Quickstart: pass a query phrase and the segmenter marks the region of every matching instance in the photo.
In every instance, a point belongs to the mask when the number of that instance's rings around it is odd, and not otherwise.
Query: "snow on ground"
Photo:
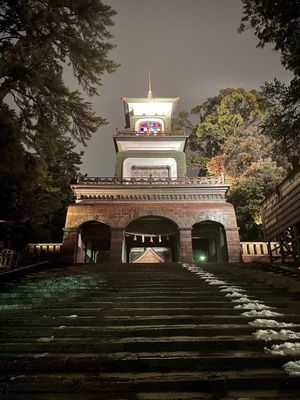
[[[288,362],[287,363],[283,365],[283,368],[289,375],[294,376],[300,376],[300,360],[296,361],[292,361]]]
[[[264,317],[262,318],[257,318],[253,321],[248,322],[248,324],[255,327],[270,328],[279,328],[296,327],[300,325],[291,323],[279,322],[273,319],[266,319],[275,316],[282,316],[283,314],[273,311],[269,311],[272,307],[265,305],[261,300],[252,299],[247,296],[246,291],[238,286],[230,284],[217,278],[214,274],[207,272],[201,268],[194,265],[187,264],[183,264],[183,267],[199,276],[199,278],[203,280],[210,285],[214,285],[219,286],[219,290],[225,294],[225,297],[229,298],[232,303],[240,303],[234,306],[234,309],[244,310],[248,309],[252,310],[241,313],[242,316],[255,318],[256,317]],[[300,332],[295,332],[291,330],[283,329],[277,331],[273,329],[259,329],[252,334],[258,339],[261,339],[266,341],[300,339]],[[265,352],[275,355],[300,355],[300,342],[285,342],[279,345],[274,345],[270,348],[264,348]],[[282,367],[290,376],[300,376],[300,360],[285,363]]]
[[[257,327],[267,327],[272,328],[270,327],[276,328],[291,327],[295,327],[300,326],[299,324],[280,322],[279,322],[275,320],[267,319],[256,319],[253,321],[248,322],[248,324]]]
[[[300,355],[300,343],[298,342],[294,343],[290,342],[285,342],[279,345],[274,345],[270,348],[266,348],[266,346],[264,349],[266,353],[270,353],[274,355]]]
[[[288,330],[282,329],[278,332],[271,329],[260,329],[253,333],[253,335],[255,335],[257,339],[261,339],[266,341],[275,340],[300,339],[300,333],[295,332],[291,330]]]

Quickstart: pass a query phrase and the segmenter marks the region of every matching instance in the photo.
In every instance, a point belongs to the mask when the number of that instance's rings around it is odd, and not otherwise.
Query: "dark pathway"
[[[1,389],[3,398],[17,400],[109,400],[114,399],[125,400],[268,399],[300,399],[300,363],[291,363],[300,360],[300,278],[292,275],[270,273],[240,266],[208,265],[199,267],[175,265],[122,265],[117,266],[92,265],[53,269],[28,275],[20,280],[1,285],[0,303],[1,345],[0,351]]]

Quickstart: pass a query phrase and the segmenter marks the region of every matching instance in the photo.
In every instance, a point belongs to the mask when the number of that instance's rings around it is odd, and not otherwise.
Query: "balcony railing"
[[[131,130],[130,129],[126,130],[122,130],[116,129],[116,136],[129,136],[148,137],[152,137],[171,136],[184,136],[186,137],[190,135],[185,132],[185,130],[178,130],[166,131],[158,133],[147,133]]]
[[[91,185],[191,185],[224,184],[224,176],[222,175],[218,177],[201,177],[191,178],[187,177],[179,178],[170,178],[172,177],[165,178],[157,177],[133,178],[106,177],[92,177],[78,176],[76,184]]]

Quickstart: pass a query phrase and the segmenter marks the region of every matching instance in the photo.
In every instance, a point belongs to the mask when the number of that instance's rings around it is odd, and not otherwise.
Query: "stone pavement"
[[[259,270],[252,266],[237,266],[222,264],[208,264],[199,266],[174,264],[143,264],[97,265],[93,264],[54,268],[29,274],[21,279],[1,284],[0,303],[0,334],[1,338],[0,357],[0,398],[15,400],[113,400],[130,400],[263,399],[300,399],[300,372],[294,362],[300,360],[300,277],[291,273],[278,273]]]

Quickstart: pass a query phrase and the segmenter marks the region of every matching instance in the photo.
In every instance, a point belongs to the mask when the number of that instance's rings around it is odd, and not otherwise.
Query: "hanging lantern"
[[[153,236],[150,236],[150,242],[153,243]]]
[[[134,239],[132,240],[137,241],[137,237],[138,236],[134,235]]]
[[[142,237],[142,243],[144,243],[145,239],[143,234]]]
[[[159,235],[159,242],[163,241],[162,240],[161,235]]]

